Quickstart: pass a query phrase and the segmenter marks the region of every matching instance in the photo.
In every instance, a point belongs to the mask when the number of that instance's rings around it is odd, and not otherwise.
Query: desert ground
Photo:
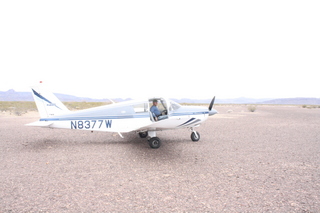
[[[72,130],[49,129],[23,126],[26,124],[35,121],[40,117],[35,113],[17,116],[1,113],[0,121],[0,212],[320,212],[320,108],[309,109],[298,106],[257,106],[256,112],[249,112],[246,105],[223,105],[215,107],[220,113],[211,117],[196,130],[201,134],[201,141],[195,142],[190,141],[190,132],[186,129],[159,132],[158,136],[162,141],[162,146],[158,149],[151,149],[146,140],[133,133],[123,134],[125,138],[120,138],[118,134]]]

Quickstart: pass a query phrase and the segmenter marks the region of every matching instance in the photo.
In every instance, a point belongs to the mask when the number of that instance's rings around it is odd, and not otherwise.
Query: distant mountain
[[[34,101],[33,97],[31,92],[17,92],[11,89],[5,92],[1,92],[0,90],[0,101]],[[57,93],[54,93],[57,97],[60,100],[64,102],[69,102],[67,101],[74,102],[84,102],[82,101],[91,102],[111,102],[107,99],[95,99],[84,97],[80,97],[69,95]],[[113,99],[113,101],[118,102],[124,101],[124,99]]]
[[[281,104],[310,105],[320,105],[320,98],[296,98],[274,99],[256,99],[241,97],[242,98],[228,99],[222,99],[216,98],[215,103],[220,104]],[[11,89],[5,92],[0,92],[0,101],[34,101],[31,92],[17,92]],[[59,100],[66,102],[70,101],[71,102],[108,102],[111,100],[105,99],[95,99],[84,97],[79,97],[65,94],[55,93],[55,94]],[[185,99],[172,99],[179,103],[194,103],[209,104],[211,101],[211,99],[189,99],[183,98]],[[117,99],[112,99],[114,102],[119,102],[131,99],[123,99],[119,98]]]
[[[264,101],[259,104],[282,104],[303,105],[301,104],[310,105],[320,105],[320,98],[286,98],[284,99],[277,99],[265,101]]]
[[[247,104],[258,103],[271,100],[273,99],[256,99],[248,98],[240,97],[242,98],[228,99],[221,99],[217,98],[215,99],[215,103],[220,104]],[[211,101],[211,99],[189,99],[183,98],[185,99],[172,99],[175,101],[179,103],[198,103],[209,104]]]
[[[17,92],[12,89],[9,90],[5,92],[1,92],[0,90],[0,101],[33,101],[33,98],[31,92]]]
[[[272,100],[273,99],[257,99],[241,97],[240,98],[230,99],[222,99],[218,100],[218,98],[216,103],[227,104],[227,103],[240,104],[250,104],[259,103]]]

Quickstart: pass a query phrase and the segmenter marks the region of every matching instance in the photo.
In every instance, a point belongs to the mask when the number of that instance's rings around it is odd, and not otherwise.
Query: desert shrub
[[[249,106],[248,107],[248,111],[251,112],[255,112],[256,110],[256,106],[251,105]]]
[[[312,109],[316,108],[320,108],[320,105],[302,105],[302,108]]]
[[[37,111],[37,108],[35,102],[31,101],[0,101],[0,112],[9,112],[14,115],[20,116],[30,111]],[[69,110],[79,110],[84,109],[101,106],[104,105],[109,104],[111,103],[105,102],[63,102]]]
[[[35,111],[37,110],[35,102],[23,101],[0,101],[0,111],[7,112],[9,112],[11,116],[12,115],[20,116],[30,111]]]
[[[20,115],[24,114],[20,111],[14,111],[14,115],[18,116],[22,116]]]

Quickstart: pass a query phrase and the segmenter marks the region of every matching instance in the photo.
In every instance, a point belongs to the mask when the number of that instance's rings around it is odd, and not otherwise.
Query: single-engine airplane
[[[156,135],[156,131],[184,128],[188,128],[192,131],[191,136],[192,141],[200,141],[200,134],[193,129],[201,125],[208,117],[218,112],[213,108],[215,97],[212,100],[208,108],[200,107],[182,106],[172,100],[160,97],[155,97],[138,100],[133,100],[121,102],[93,108],[76,111],[69,111],[65,105],[52,93],[45,90],[41,84],[37,87],[32,87],[32,93],[40,115],[40,120],[26,125],[31,126],[51,128],[58,128],[82,130],[112,132],[116,132],[122,137],[121,133],[134,132],[138,133],[141,138],[145,138],[149,137],[149,146],[154,149],[160,148],[161,140]]]

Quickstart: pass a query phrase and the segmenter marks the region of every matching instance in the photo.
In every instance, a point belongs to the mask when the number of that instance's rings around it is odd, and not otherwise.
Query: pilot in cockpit
[[[168,116],[163,114],[165,114],[165,112],[161,113],[157,106],[158,104],[158,100],[154,99],[153,101],[153,105],[150,109],[151,112],[156,121],[158,120],[162,120],[168,118]]]

